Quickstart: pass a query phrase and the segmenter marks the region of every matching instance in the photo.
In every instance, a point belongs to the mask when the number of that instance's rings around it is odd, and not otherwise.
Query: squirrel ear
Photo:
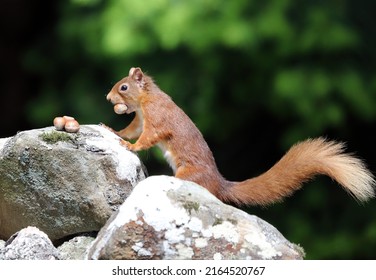
[[[138,82],[142,82],[143,78],[143,73],[141,69],[142,68],[137,67],[137,68],[132,67],[129,72],[129,76],[131,77]]]

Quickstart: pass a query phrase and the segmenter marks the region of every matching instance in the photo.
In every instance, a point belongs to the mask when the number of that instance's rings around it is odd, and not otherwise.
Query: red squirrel
[[[169,96],[160,89],[148,75],[144,74],[140,68],[131,68],[128,76],[116,83],[108,94],[106,99],[114,105],[114,109],[117,114],[129,114],[135,111],[135,119],[125,128],[117,132],[106,126],[105,127],[120,136],[122,145],[134,152],[150,148],[155,145],[159,146],[177,178],[194,182],[204,187],[221,200],[227,203],[254,205],[265,205],[280,201],[300,188],[303,183],[320,174],[329,176],[337,182],[354,197],[360,201],[365,201],[374,196],[374,177],[361,160],[344,152],[344,144],[320,138],[307,140],[294,145],[276,164],[267,171],[259,176],[240,182],[227,181],[218,170],[212,153],[201,133],[188,116],[172,100]],[[124,140],[138,139],[134,144]]]

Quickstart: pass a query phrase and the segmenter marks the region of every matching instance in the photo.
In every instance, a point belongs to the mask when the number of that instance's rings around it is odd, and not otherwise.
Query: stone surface
[[[66,260],[84,260],[87,253],[88,248],[90,247],[95,238],[94,237],[84,236],[78,236],[68,241],[63,243],[62,245],[57,248],[59,252],[60,256],[61,259]]]
[[[74,234],[85,232],[99,231],[111,215],[122,203],[137,183],[145,178],[145,174],[143,166],[136,154],[128,151],[119,144],[119,137],[100,126],[92,125],[82,125],[78,133],[57,132],[53,127],[20,132],[13,137],[0,140],[0,239],[6,239],[19,230],[28,226],[36,226],[47,234],[52,241]]]
[[[274,227],[255,216],[249,215],[242,211],[221,202],[204,188],[193,183],[166,176],[154,176],[148,178],[137,185],[132,193],[101,230],[88,253],[87,259],[302,259],[305,255],[301,248],[287,241]]]
[[[59,253],[45,233],[34,227],[28,227],[15,234],[5,243],[5,247],[0,249],[0,260],[55,260],[59,259]]]

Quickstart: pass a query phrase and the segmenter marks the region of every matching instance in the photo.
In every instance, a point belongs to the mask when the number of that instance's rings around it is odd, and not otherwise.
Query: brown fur
[[[134,144],[126,141],[122,142],[124,146],[133,151],[145,150],[155,145],[159,146],[165,154],[166,158],[173,169],[176,177],[195,182],[206,188],[221,200],[238,204],[247,204],[264,205],[279,201],[301,187],[301,184],[319,174],[327,175],[342,185],[345,190],[361,201],[364,201],[374,196],[373,186],[375,182],[373,176],[359,159],[343,152],[344,144],[326,140],[322,138],[310,139],[295,145],[269,170],[260,176],[240,182],[231,182],[224,179],[217,169],[215,161],[211,151],[200,132],[190,119],[171,99],[168,95],[161,91],[151,78],[143,73],[140,68],[131,68],[129,75],[114,85],[114,86],[106,98],[114,104],[125,104],[128,108],[126,113],[136,112],[136,116],[129,126],[119,132],[111,130],[125,140],[138,139]]]

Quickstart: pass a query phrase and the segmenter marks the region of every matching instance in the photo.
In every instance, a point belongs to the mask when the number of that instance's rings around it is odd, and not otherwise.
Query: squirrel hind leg
[[[215,173],[211,170],[207,170],[205,166],[200,168],[196,166],[196,167],[191,166],[187,167],[179,166],[176,171],[175,176],[180,179],[194,182],[199,185],[207,189],[211,193],[219,199],[225,201],[221,194],[221,188],[231,182],[227,182],[220,174]]]

